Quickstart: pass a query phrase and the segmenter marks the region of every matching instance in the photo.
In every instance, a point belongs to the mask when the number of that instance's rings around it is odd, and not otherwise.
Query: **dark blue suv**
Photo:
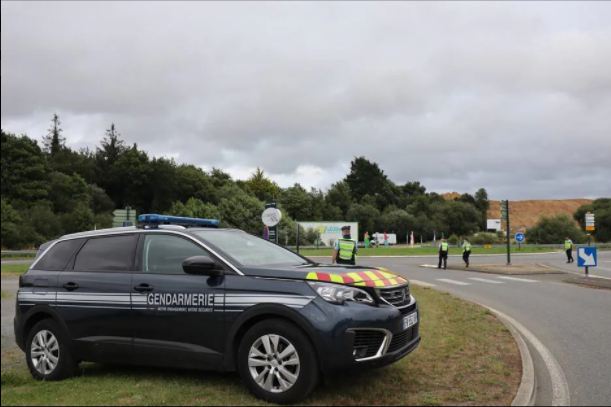
[[[160,225],[152,228],[121,228],[66,236],[43,247],[30,271],[20,279],[15,330],[18,345],[26,354],[29,369],[36,379],[50,381],[66,379],[74,375],[80,362],[124,363],[162,367],[238,372],[251,393],[264,400],[282,404],[300,402],[313,391],[321,378],[339,370],[354,370],[384,367],[399,361],[420,345],[418,306],[407,281],[383,269],[344,267],[317,264],[277,245],[237,230]]]

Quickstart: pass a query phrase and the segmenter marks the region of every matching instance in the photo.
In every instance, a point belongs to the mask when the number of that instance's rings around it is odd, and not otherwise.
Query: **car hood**
[[[404,278],[384,268],[380,268],[349,266],[338,266],[318,264],[312,264],[304,266],[272,266],[264,268],[247,268],[242,270],[246,276],[256,277],[325,282],[351,286],[364,287],[375,287],[379,288],[399,286],[406,284],[408,281]]]

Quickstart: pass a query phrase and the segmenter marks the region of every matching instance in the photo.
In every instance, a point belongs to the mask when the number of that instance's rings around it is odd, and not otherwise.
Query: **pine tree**
[[[62,136],[63,130],[61,127],[61,122],[58,115],[54,114],[51,127],[49,128],[48,133],[43,139],[44,150],[52,156],[55,156],[62,151],[65,147],[66,139]]]
[[[117,162],[120,156],[125,152],[126,148],[123,140],[120,139],[121,135],[116,129],[114,122],[106,132],[106,136],[101,143],[101,149],[98,149],[98,154],[101,155],[108,165],[112,165]]]

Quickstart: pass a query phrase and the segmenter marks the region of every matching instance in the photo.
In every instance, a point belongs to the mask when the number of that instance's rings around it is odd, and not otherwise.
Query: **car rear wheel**
[[[282,320],[269,320],[256,325],[247,333],[242,341],[238,354],[238,368],[241,377],[251,392],[257,397],[265,401],[280,404],[290,404],[302,401],[312,393],[318,383],[319,377],[317,358],[313,348],[308,338],[298,327]]]
[[[36,325],[31,331],[26,342],[26,356],[29,369],[32,375],[36,380],[43,381],[57,381],[66,379],[74,376],[77,365],[73,360],[67,336],[56,322],[52,320],[43,320]]]

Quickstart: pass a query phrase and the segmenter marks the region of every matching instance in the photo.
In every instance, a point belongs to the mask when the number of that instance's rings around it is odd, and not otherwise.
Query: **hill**
[[[569,199],[567,200],[537,200],[515,201],[510,201],[510,210],[512,231],[520,230],[529,228],[533,226],[544,216],[552,217],[558,215],[564,214],[572,218],[574,213],[583,205],[592,203],[592,200],[584,199]],[[488,215],[489,219],[501,219],[500,201],[491,201],[491,206]],[[443,194],[444,199],[449,200],[460,198],[461,194],[457,192]]]
[[[533,226],[544,216],[552,217],[558,215],[564,214],[572,218],[574,213],[583,205],[592,203],[592,200],[584,199],[572,199],[570,200],[540,200],[514,201],[510,202],[510,213],[512,230],[519,230],[529,228]],[[497,219],[501,218],[500,201],[491,201],[491,207],[488,213],[489,219]]]

